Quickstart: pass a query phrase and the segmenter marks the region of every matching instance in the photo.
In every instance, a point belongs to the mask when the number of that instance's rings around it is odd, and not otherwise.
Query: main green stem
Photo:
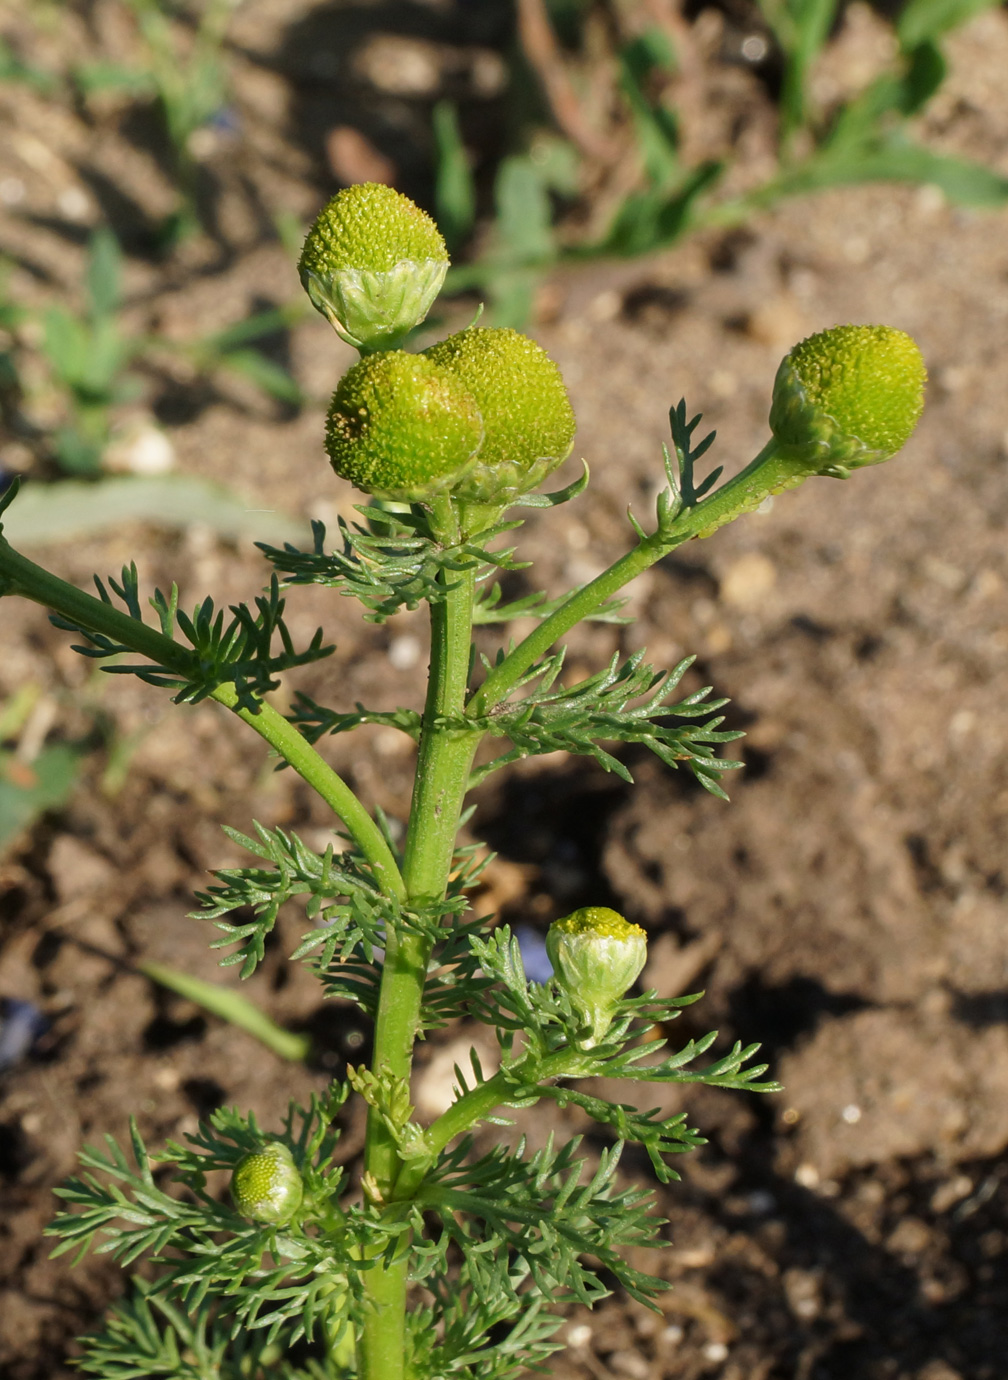
[[[463,572],[440,572],[444,596],[431,604],[431,655],[429,679],[402,870],[408,907],[425,908],[444,900],[447,891],[461,810],[480,733],[451,727],[446,721],[463,714],[468,684],[476,571],[471,568]],[[373,1070],[408,1082],[432,942],[422,935],[404,930],[387,936],[387,940],[375,1034]],[[375,1265],[363,1277],[368,1306],[364,1322],[361,1353],[361,1380],[403,1380],[405,1356],[405,1318],[408,1263],[405,1251],[391,1266]],[[394,1141],[379,1114],[370,1111],[363,1162],[370,1189],[379,1201],[389,1201],[402,1166]],[[449,512],[440,513],[443,540],[455,537]]]

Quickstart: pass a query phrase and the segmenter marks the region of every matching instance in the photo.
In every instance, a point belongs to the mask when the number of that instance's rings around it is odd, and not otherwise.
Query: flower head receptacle
[[[590,1026],[590,1037],[584,1042],[589,1048],[604,1038],[614,1016],[617,1004],[638,977],[646,962],[647,944],[646,932],[611,909],[604,907],[584,907],[550,925],[546,940],[547,952],[557,981],[569,996],[572,1004]]]
[[[289,1147],[278,1140],[244,1156],[234,1168],[230,1186],[231,1197],[238,1212],[250,1220],[268,1225],[283,1226],[289,1223],[301,1205],[303,1197],[303,1184]]]
[[[300,278],[314,306],[327,318],[342,339],[362,352],[394,348],[425,317],[443,284],[449,261],[444,241],[433,220],[411,200],[382,183],[358,183],[335,195],[317,218],[307,236],[299,263]]]
[[[464,501],[504,506],[508,501],[533,489],[569,455],[575,432],[575,418],[558,366],[538,344],[511,328],[470,327],[425,350],[425,357],[453,373],[476,399],[486,432],[475,463],[453,490],[454,495]]]
[[[776,376],[769,425],[780,448],[815,473],[844,475],[851,470],[884,461],[896,453],[908,440],[921,414],[926,371],[919,348],[910,336],[892,327],[845,325],[819,332],[796,345],[783,360]]]
[[[334,393],[327,417],[326,446],[334,471],[363,491],[380,498],[417,503],[429,502],[458,482],[477,453],[483,434],[483,423],[475,399],[458,377],[422,355],[394,351],[368,355],[346,373]]]

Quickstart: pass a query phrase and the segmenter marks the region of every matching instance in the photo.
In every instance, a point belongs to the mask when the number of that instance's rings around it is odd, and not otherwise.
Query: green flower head
[[[289,1223],[301,1205],[303,1196],[302,1180],[289,1148],[281,1142],[272,1142],[261,1149],[245,1155],[237,1164],[232,1175],[230,1187],[231,1197],[239,1214],[253,1221],[281,1227]]]
[[[406,197],[382,183],[360,183],[345,189],[333,197],[317,218],[306,239],[299,264],[300,279],[314,306],[328,319],[342,339],[363,352],[393,348],[424,318],[443,284],[449,261],[444,241],[433,220]]]
[[[910,336],[892,327],[843,325],[815,334],[796,345],[782,362],[776,376],[769,426],[780,445],[813,472],[840,474],[888,459],[904,445],[914,429],[922,411],[926,370],[919,348]]]
[[[455,374],[476,399],[485,427],[484,440],[475,463],[454,491],[459,498],[481,503],[502,503],[534,488],[569,455],[575,431],[575,419],[559,369],[546,352],[532,340],[511,329],[473,327],[445,339],[424,352],[427,358]]]
[[[423,356],[395,350],[366,356],[343,376],[333,396],[327,418],[326,447],[335,472],[362,490],[377,497],[408,502],[426,502],[450,488],[463,475],[479,447],[484,428],[476,401],[457,376]]]
[[[600,1042],[610,1026],[617,1004],[639,975],[646,961],[647,933],[607,907],[585,907],[554,922],[547,931],[546,948],[556,979],[590,1027],[590,1035],[585,1044],[590,1047]]]

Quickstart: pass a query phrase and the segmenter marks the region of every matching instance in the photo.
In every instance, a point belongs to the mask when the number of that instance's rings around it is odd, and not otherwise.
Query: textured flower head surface
[[[453,485],[465,472],[479,448],[483,433],[482,417],[472,395],[454,374],[421,355],[397,351],[367,355],[344,375],[333,396],[327,418],[326,448],[335,472],[365,492],[378,497],[407,502],[427,502]]]
[[[480,503],[503,503],[534,488],[569,455],[575,432],[575,419],[559,368],[538,343],[510,328],[471,327],[434,345],[424,352],[427,358],[455,374],[475,398],[483,419],[485,434],[477,460],[454,491],[458,497]]]
[[[291,1220],[301,1205],[303,1197],[303,1183],[289,1148],[281,1142],[272,1143],[243,1157],[233,1171],[230,1188],[232,1199],[239,1214],[251,1220],[269,1225],[284,1226]]]
[[[779,365],[769,422],[776,440],[804,463],[812,463],[818,472],[843,474],[860,467],[885,461],[897,452],[910,437],[922,412],[926,369],[919,348],[908,334],[887,326],[844,325],[815,334],[797,344]]]
[[[617,1004],[638,977],[646,962],[647,933],[611,909],[604,907],[585,907],[554,922],[547,933],[547,952],[557,980],[567,993],[575,1009],[583,1015],[590,1028],[590,1036],[585,1042],[588,1047],[599,1043],[610,1026]]]
[[[449,262],[445,243],[433,220],[411,200],[382,183],[360,183],[340,191],[321,212],[307,235],[299,265],[300,278],[314,306],[328,319],[341,338],[363,352],[394,347],[425,318],[444,281]]]

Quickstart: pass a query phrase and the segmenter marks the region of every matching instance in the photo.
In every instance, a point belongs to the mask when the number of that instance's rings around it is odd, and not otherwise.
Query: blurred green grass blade
[[[285,306],[265,309],[203,338],[192,347],[197,354],[202,353],[210,360],[236,347],[286,330],[304,320],[308,313],[308,307],[299,299]]]
[[[711,159],[693,168],[673,193],[659,190],[628,197],[621,206],[604,240],[599,244],[587,247],[586,254],[613,253],[628,257],[646,253],[674,242],[692,223],[694,206],[702,194],[714,185],[722,175],[724,164]]]
[[[657,30],[649,30],[623,47],[620,54],[621,86],[632,111],[639,150],[650,182],[658,186],[667,187],[678,177],[680,169],[678,118],[672,110],[649,99],[646,93],[647,84],[655,70],[674,70],[675,63],[674,54],[666,35]]]
[[[918,145],[901,144],[896,146],[868,149],[857,146],[836,152],[827,149],[791,171],[773,185],[774,196],[814,192],[828,187],[874,181],[908,182],[937,186],[952,203],[980,208],[995,209],[1008,204],[1008,178],[982,165],[939,154]]]
[[[920,43],[934,39],[963,24],[986,9],[993,8],[998,4],[998,0],[909,0],[896,19],[897,35],[902,46],[907,49],[912,49]]]
[[[918,113],[937,92],[947,73],[947,64],[943,55],[935,43],[925,40],[915,45],[910,52],[908,66],[902,83],[903,97],[900,108],[902,113],[908,117]]]
[[[95,484],[71,480],[51,484],[27,483],[4,515],[4,534],[14,546],[70,540],[117,527],[123,522],[140,521],[171,528],[203,523],[227,538],[299,543],[309,538],[307,522],[271,509],[250,509],[239,497],[219,485],[187,475],[109,478]]]
[[[11,47],[5,38],[0,35],[0,82],[20,82],[33,88],[42,95],[52,95],[58,92],[60,85],[58,76],[40,67],[24,62]]]
[[[945,76],[947,68],[942,54],[934,44],[924,42],[906,56],[903,72],[888,72],[877,78],[857,97],[839,110],[832,128],[819,146],[821,155],[832,156],[845,147],[851,151],[851,156],[860,156],[862,151],[871,152],[879,143],[880,130],[884,128],[886,117],[895,113],[905,118],[917,113],[935,93]]]
[[[94,317],[99,318],[112,316],[121,302],[121,287],[122,253],[117,239],[110,227],[102,226],[91,235],[89,260],[86,275],[86,285]]]
[[[198,1005],[212,1014],[249,1034],[278,1056],[293,1062],[304,1062],[310,1054],[311,1042],[308,1036],[286,1030],[277,1024],[247,997],[231,988],[208,982],[157,962],[146,962],[138,965],[140,971],[153,981]]]
[[[797,38],[797,50],[806,64],[812,61],[824,47],[831,31],[838,7],[838,0],[794,0],[790,6],[794,19]]]
[[[46,309],[43,319],[44,328],[43,349],[46,357],[58,380],[69,387],[73,387],[85,377],[90,363],[90,336],[83,322],[61,307],[53,305]]]
[[[53,438],[54,453],[61,469],[65,472],[80,475],[99,475],[101,467],[103,447],[101,440],[89,435],[83,427],[68,426],[59,429]]]
[[[839,0],[758,0],[758,7],[787,59],[797,59],[805,66],[815,57],[825,44],[832,27]]]
[[[77,65],[72,70],[73,81],[84,95],[112,92],[123,92],[139,97],[151,97],[155,89],[150,73],[138,68],[111,61],[97,61]]]
[[[56,743],[43,748],[30,763],[21,761],[10,753],[0,753],[0,852],[5,851],[17,836],[48,810],[59,808],[69,799],[79,775],[83,753],[82,748],[66,743]]]
[[[92,401],[111,401],[116,392],[121,372],[134,352],[135,344],[122,335],[114,318],[109,316],[102,316],[96,320],[89,334],[86,368],[78,380],[78,390]]]
[[[784,57],[784,69],[779,100],[783,136],[786,143],[792,135],[806,124],[808,117],[807,89],[809,69],[825,45],[833,25],[839,0],[759,0],[759,8],[775,37]]]
[[[528,155],[513,155],[502,160],[495,182],[497,244],[494,255],[500,262],[511,265],[549,262],[556,256],[552,228],[552,211],[548,194],[536,167]]]
[[[435,200],[436,218],[450,252],[454,252],[467,238],[474,225],[476,213],[476,194],[473,176],[461,135],[456,107],[451,101],[441,100],[433,107],[432,124],[436,153]]]
[[[229,370],[246,378],[271,397],[280,401],[296,405],[304,401],[302,390],[292,376],[280,365],[253,349],[235,349],[222,354],[218,363],[219,368]]]
[[[542,277],[541,271],[533,267],[498,270],[485,284],[490,306],[488,318],[493,326],[524,330],[533,314],[536,292]]]
[[[5,702],[0,702],[0,741],[16,737],[24,726],[32,710],[42,695],[42,688],[36,682],[27,682],[14,691]]]

